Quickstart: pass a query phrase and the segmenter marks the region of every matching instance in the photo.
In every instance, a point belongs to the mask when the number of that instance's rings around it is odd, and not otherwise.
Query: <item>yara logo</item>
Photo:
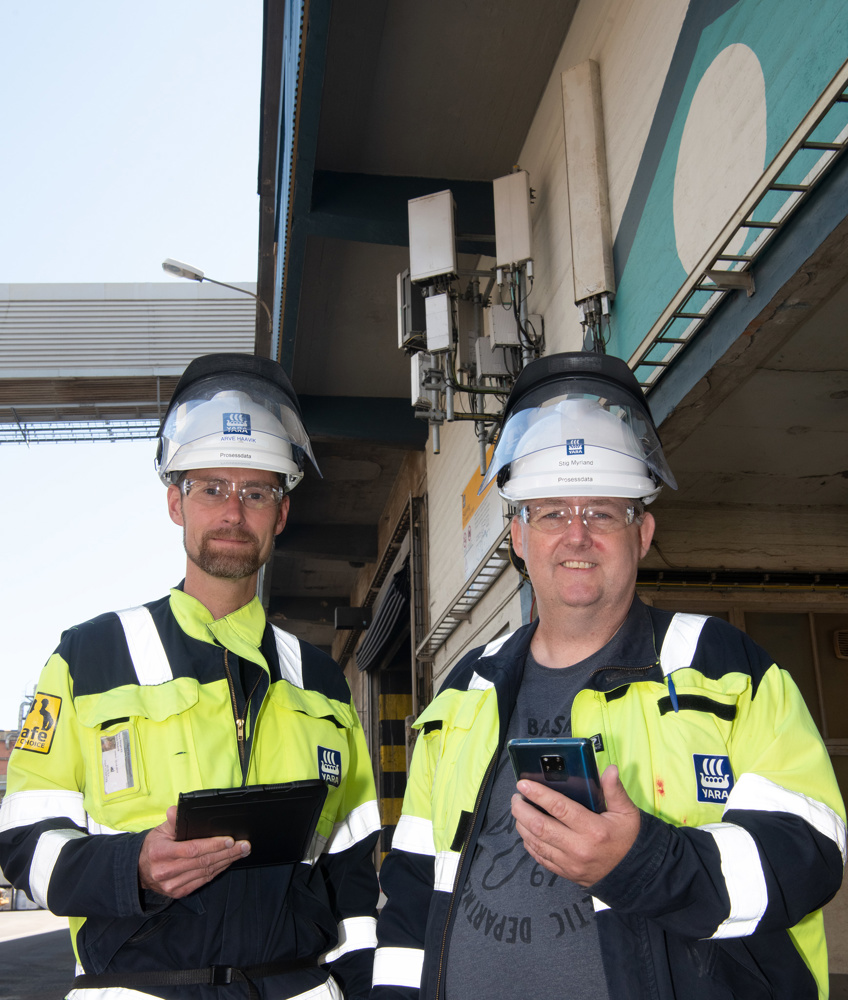
[[[341,777],[341,752],[319,746],[317,748],[319,773],[320,777],[325,781],[336,786],[340,785]]]
[[[733,786],[734,780],[728,756],[693,754],[693,758],[697,781],[698,801],[711,802],[725,802]]]
[[[251,431],[250,415],[242,412],[229,412],[223,414],[223,434],[231,434],[250,435]]]

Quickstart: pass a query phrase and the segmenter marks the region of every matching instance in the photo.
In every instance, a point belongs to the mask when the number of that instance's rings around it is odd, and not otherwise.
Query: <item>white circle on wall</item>
[[[758,180],[764,169],[767,136],[765,82],[760,62],[750,47],[735,42],[717,55],[700,80],[690,106],[681,140],[674,181],[673,212],[676,247],[681,262],[687,273],[691,273]],[[726,251],[736,253],[744,242],[747,232],[743,230]]]

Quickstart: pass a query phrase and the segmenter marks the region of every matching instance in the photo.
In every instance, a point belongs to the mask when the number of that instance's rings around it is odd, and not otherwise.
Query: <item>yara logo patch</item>
[[[734,780],[728,756],[693,754],[697,785],[697,800],[703,802],[725,802],[734,784]]]
[[[576,438],[571,439],[567,439],[566,446],[567,444],[567,455],[583,455],[585,450],[584,445],[584,439]]]
[[[336,786],[340,785],[341,779],[341,752],[336,750],[329,749],[319,746],[317,747],[319,775],[326,782]]]
[[[251,432],[250,414],[239,412],[227,412],[223,414],[223,434],[236,434],[249,436]]]

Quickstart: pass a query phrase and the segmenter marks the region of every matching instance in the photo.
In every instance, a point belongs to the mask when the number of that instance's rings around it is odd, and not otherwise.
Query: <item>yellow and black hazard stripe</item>
[[[401,813],[407,778],[407,754],[406,750],[407,732],[406,719],[412,712],[411,676],[408,669],[382,670],[379,677],[380,747],[380,786],[382,827],[381,840],[381,857],[384,858],[391,848],[392,836]]]

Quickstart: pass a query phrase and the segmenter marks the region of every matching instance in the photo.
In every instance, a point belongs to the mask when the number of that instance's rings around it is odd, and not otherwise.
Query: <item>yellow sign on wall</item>
[[[461,495],[464,567],[466,580],[470,577],[504,527],[502,503],[493,479],[482,494],[478,496],[478,492],[483,480],[483,475],[478,468],[469,480]],[[486,455],[487,462],[491,461],[494,446],[489,446]]]

